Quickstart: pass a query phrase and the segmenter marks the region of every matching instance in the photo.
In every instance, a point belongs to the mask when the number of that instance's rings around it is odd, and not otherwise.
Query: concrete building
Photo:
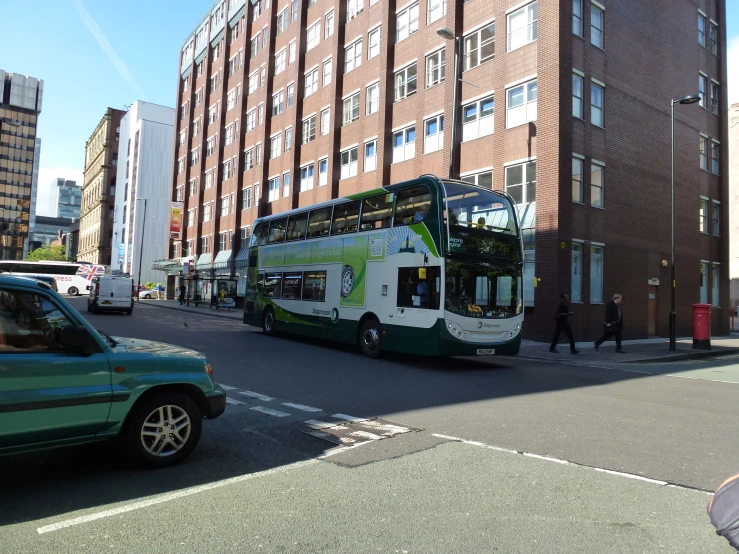
[[[52,192],[49,198],[49,204],[45,212],[52,217],[63,217],[75,219],[79,219],[80,215],[81,207],[82,187],[78,186],[76,181],[68,180],[61,178],[57,178],[51,185]]]
[[[729,139],[729,179],[730,199],[729,203],[730,235],[730,254],[731,306],[735,310],[739,304],[739,102],[729,106],[728,115]]]
[[[121,150],[121,162],[118,166],[115,205],[116,210],[113,233],[115,249],[115,259],[111,267],[139,278],[139,263],[141,259],[141,282],[164,280],[162,274],[152,269],[153,261],[167,259],[169,244],[170,195],[174,133],[175,109],[137,100],[121,120],[120,139],[125,151]],[[144,220],[144,200],[146,200],[146,216]],[[144,239],[142,251],[142,231]]]
[[[580,340],[600,335],[605,304],[615,292],[624,294],[625,337],[667,336],[671,286],[670,101],[701,90],[700,105],[676,105],[676,252],[678,334],[691,334],[691,303],[712,302],[714,333],[728,332],[728,221],[721,214],[728,201],[725,0],[698,0],[692,3],[652,0],[647,11],[642,0],[538,0],[440,0],[400,1],[359,0],[263,1],[225,0],[216,2],[186,40],[180,54],[172,199],[184,201],[183,236],[171,246],[171,260],[196,259],[195,271],[203,276],[222,271],[240,276],[239,292],[243,295],[243,250],[255,218],[432,173],[448,176],[451,149],[456,153],[452,175],[511,193],[519,205],[525,245],[525,337],[546,340],[552,332],[552,315],[562,292],[573,296],[573,327]],[[454,80],[455,43],[460,44],[461,81]],[[437,33],[444,27],[456,41]]]
[[[30,243],[33,239],[33,235],[35,228],[36,209],[37,205],[38,181],[40,157],[41,145],[41,139],[36,137],[35,142],[34,155],[31,200],[30,205],[29,228],[29,235],[24,241],[23,259],[28,255]]]
[[[42,108],[43,90],[43,81],[16,73],[8,73],[0,68],[0,259],[22,259],[28,236],[31,216],[31,202],[34,178],[40,144],[36,139],[37,120]]]
[[[117,167],[118,163],[120,123],[121,119],[126,112],[109,107],[87,142],[85,149],[84,180],[80,218],[80,238],[78,256],[78,261],[111,266],[111,258],[113,238],[113,223]]]
[[[36,218],[36,227],[33,238],[34,245],[33,249],[44,246],[49,246],[61,236],[70,232],[72,226],[75,222],[75,220],[68,218],[51,217],[38,215]]]

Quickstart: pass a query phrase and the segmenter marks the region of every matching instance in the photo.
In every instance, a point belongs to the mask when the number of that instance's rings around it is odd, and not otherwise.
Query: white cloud
[[[81,170],[67,166],[50,168],[46,167],[39,167],[37,200],[36,205],[36,215],[48,216],[53,217],[57,215],[51,212],[51,203],[54,186],[57,178],[62,178],[75,181],[79,187],[83,185],[83,174]],[[42,144],[42,153],[43,151],[43,142]]]
[[[727,83],[728,91],[728,101],[730,105],[739,102],[739,36],[734,36],[729,39],[727,46],[728,81]]]
[[[74,0],[74,4],[82,21],[88,29],[121,77],[133,88],[139,98],[144,98],[145,96],[142,89],[131,72],[117,54],[98,25],[95,20],[86,9],[80,0]]]

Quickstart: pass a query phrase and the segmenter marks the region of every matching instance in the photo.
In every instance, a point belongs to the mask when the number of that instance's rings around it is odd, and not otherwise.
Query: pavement
[[[705,511],[712,489],[737,471],[739,356],[654,363],[597,363],[584,357],[578,363],[517,357],[431,359],[391,354],[379,360],[364,359],[353,347],[287,337],[267,337],[227,313],[212,317],[186,317],[159,301],[141,301],[130,315],[82,313],[94,326],[112,335],[137,337],[177,344],[204,352],[230,398],[224,415],[205,423],[200,444],[184,463],[164,471],[143,471],[126,466],[116,445],[90,445],[0,459],[4,485],[0,524],[0,551],[18,553],[63,552],[92,553],[361,552],[640,553],[729,553],[734,551],[711,527]],[[337,446],[314,432],[379,424],[373,418],[391,421],[392,436],[352,432],[355,442]],[[70,301],[84,311],[84,298]]]

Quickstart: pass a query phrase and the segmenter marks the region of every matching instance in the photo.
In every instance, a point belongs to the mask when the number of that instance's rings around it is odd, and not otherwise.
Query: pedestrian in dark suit
[[[605,317],[603,324],[604,330],[604,335],[594,343],[596,352],[602,343],[614,336],[616,343],[616,352],[620,353],[624,353],[621,343],[622,339],[623,321],[623,315],[620,306],[622,298],[621,294],[614,294],[613,299],[606,304]]]
[[[553,353],[558,353],[556,347],[561,333],[564,332],[569,339],[571,352],[573,354],[578,354],[579,352],[576,348],[573,334],[568,321],[569,316],[575,315],[570,311],[569,296],[566,294],[561,294],[561,301],[555,313],[556,328],[550,347],[549,351]]]

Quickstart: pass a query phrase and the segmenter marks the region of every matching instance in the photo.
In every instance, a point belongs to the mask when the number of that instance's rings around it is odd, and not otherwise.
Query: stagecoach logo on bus
[[[339,310],[335,307],[331,310],[323,310],[312,308],[312,314],[321,317],[329,317],[333,323],[337,322],[339,318]]]
[[[501,327],[501,325],[496,323],[487,323],[479,320],[477,325],[478,329],[496,329]]]

